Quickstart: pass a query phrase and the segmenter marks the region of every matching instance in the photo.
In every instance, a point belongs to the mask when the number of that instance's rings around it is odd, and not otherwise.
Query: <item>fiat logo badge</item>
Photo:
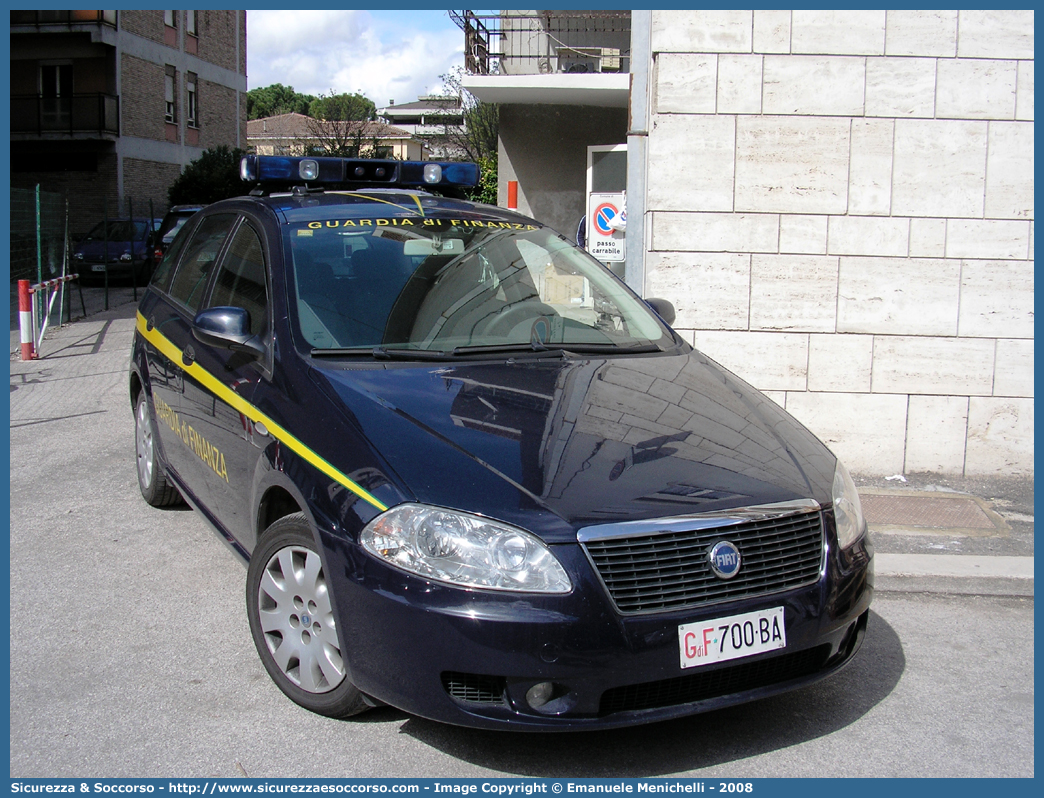
[[[734,577],[739,573],[741,562],[741,555],[736,545],[726,540],[721,540],[712,545],[708,551],[708,559],[712,572],[719,578],[725,581]]]

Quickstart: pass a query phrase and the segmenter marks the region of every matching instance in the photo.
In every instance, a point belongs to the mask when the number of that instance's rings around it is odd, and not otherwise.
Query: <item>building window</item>
[[[39,76],[40,84],[40,121],[43,130],[65,130],[71,125],[72,98],[72,64],[68,62],[41,63]]]
[[[175,68],[167,65],[165,73],[165,120],[169,123],[177,123],[176,102],[176,73]]]
[[[177,11],[171,10],[164,10],[164,24],[169,27],[176,28],[177,16]]]
[[[192,127],[198,127],[197,82],[196,74],[188,73],[186,82],[187,90],[186,119],[188,125]]]
[[[196,10],[186,10],[186,24],[185,29],[187,34],[195,36],[197,35],[196,18]]]

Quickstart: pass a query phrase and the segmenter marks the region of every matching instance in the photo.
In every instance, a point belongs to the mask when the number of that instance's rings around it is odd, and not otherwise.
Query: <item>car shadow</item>
[[[567,775],[578,778],[645,777],[700,769],[779,750],[827,735],[856,722],[893,691],[905,669],[905,658],[898,634],[883,618],[871,611],[867,632],[860,651],[850,665],[824,682],[752,703],[680,719],[624,729],[563,734],[547,733],[492,732],[446,725],[387,709],[371,713],[374,721],[391,721],[396,714],[407,718],[399,731],[451,756],[488,769],[521,776],[544,777]]]

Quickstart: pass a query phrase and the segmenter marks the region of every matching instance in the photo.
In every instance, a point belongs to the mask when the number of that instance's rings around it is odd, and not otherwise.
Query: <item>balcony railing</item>
[[[10,10],[10,23],[12,27],[28,25],[36,26],[59,25],[106,24],[116,28],[117,22],[117,12],[113,10],[84,10],[76,11],[54,10]]]
[[[47,98],[36,96],[11,96],[11,133],[49,134],[53,133],[98,135],[107,137],[119,135],[119,97],[107,94],[85,94],[62,98]]]
[[[450,11],[450,15],[465,33],[465,68],[468,74],[525,74],[607,72],[629,72],[631,16],[630,11],[601,10],[597,11],[550,11],[522,12],[504,11],[497,15],[480,16],[471,11]]]

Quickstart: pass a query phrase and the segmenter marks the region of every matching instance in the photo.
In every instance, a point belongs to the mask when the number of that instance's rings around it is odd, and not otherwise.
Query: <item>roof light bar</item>
[[[308,184],[331,187],[339,185],[401,187],[471,187],[478,184],[479,168],[477,164],[468,162],[407,161],[326,157],[292,157],[247,155],[242,158],[240,165],[240,178],[248,183],[271,184]]]

